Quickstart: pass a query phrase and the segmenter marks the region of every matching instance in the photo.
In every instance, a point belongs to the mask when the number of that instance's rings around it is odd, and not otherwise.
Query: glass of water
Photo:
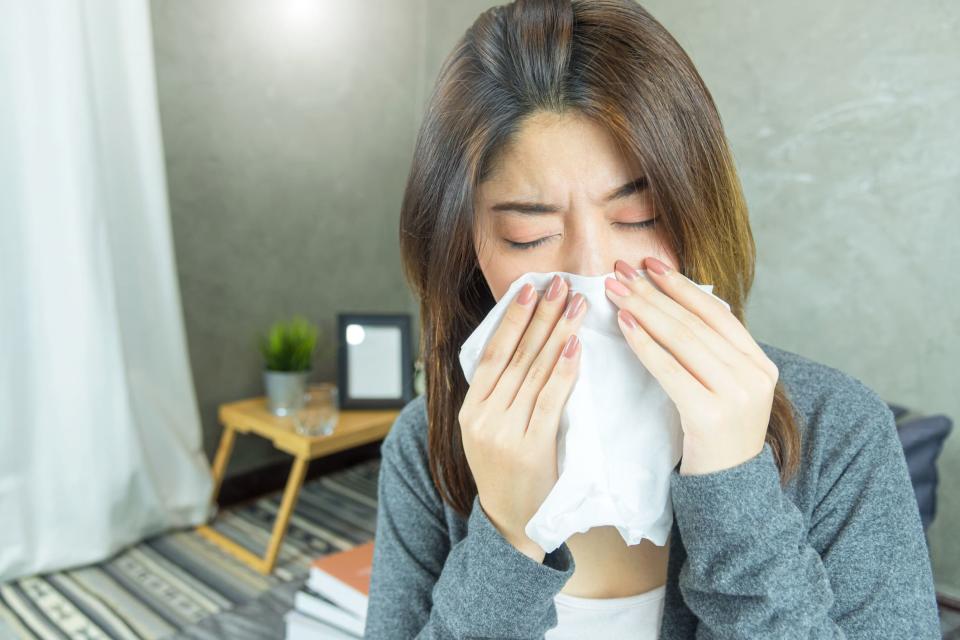
[[[292,411],[292,417],[295,429],[297,433],[311,437],[332,434],[339,416],[338,390],[335,384],[328,383],[309,384],[302,408]]]

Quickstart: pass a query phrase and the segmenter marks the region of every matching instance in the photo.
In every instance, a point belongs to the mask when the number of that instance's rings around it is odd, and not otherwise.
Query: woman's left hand
[[[764,446],[779,371],[740,322],[722,303],[684,276],[655,258],[647,257],[646,270],[656,287],[622,259],[615,264],[616,278],[605,279],[607,297],[617,305],[620,328],[631,348],[677,406],[684,434],[680,475],[704,474],[736,466],[758,455]]]

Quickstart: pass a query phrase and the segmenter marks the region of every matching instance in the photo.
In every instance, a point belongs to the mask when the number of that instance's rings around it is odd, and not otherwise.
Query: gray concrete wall
[[[399,269],[397,218],[418,120],[419,68],[425,37],[422,27],[422,4],[415,2],[324,3],[244,0],[156,0],[152,5],[159,97],[176,254],[192,367],[203,421],[205,449],[212,456],[221,433],[216,414],[218,404],[262,393],[261,360],[252,340],[273,321],[299,311],[316,322],[332,337],[336,311],[414,312],[412,300]],[[247,436],[238,439],[228,476],[289,459],[261,439]],[[335,360],[318,361],[314,380],[335,380]],[[330,4],[333,12],[309,10]]]
[[[960,351],[960,264],[956,256],[960,225],[960,122],[956,116],[960,90],[960,4],[931,0],[908,4],[880,1],[774,3],[653,0],[644,4],[688,50],[718,103],[746,191],[759,251],[757,277],[746,320],[755,337],[849,372],[890,400],[960,419],[956,365]],[[281,24],[265,3],[153,1],[160,96],[178,263],[194,372],[203,411],[208,452],[220,431],[214,421],[216,403],[259,392],[258,362],[248,336],[278,314],[298,309],[328,321],[337,308],[414,310],[398,270],[396,217],[419,117],[442,60],[461,33],[490,2],[430,0],[329,3],[338,10],[324,21],[295,20]],[[940,511],[929,535],[938,589],[960,598],[960,521],[960,435],[950,440],[941,462]],[[237,467],[253,468],[271,460],[269,448],[243,443]]]

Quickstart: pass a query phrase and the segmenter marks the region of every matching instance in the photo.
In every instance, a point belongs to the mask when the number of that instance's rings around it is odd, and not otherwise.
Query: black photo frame
[[[401,408],[413,399],[413,372],[414,364],[411,357],[411,318],[410,314],[370,313],[337,313],[337,320],[339,406],[344,409],[368,409]],[[386,381],[394,392],[378,393],[376,389],[365,389],[351,388],[351,380],[355,380],[358,373],[350,367],[365,366],[370,367],[370,374]],[[389,347],[394,339],[385,329],[396,329],[398,333],[396,337],[399,362],[391,364]],[[360,350],[368,335],[374,339],[366,352]],[[363,330],[357,331],[357,325]],[[388,371],[382,367],[391,367]]]

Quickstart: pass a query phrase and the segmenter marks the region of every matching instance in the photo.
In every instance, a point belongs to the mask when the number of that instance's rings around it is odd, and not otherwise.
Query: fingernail
[[[605,283],[606,287],[614,293],[621,296],[626,296],[630,294],[630,290],[623,284],[617,280],[608,277],[605,279]]]
[[[577,293],[568,304],[566,312],[566,318],[571,319],[575,318],[578,314],[584,303],[584,297],[581,293]]]
[[[618,311],[618,318],[631,329],[635,329],[638,325],[632,314],[622,309]]]
[[[637,270],[624,261],[622,260],[617,260],[615,264],[615,270],[629,280],[635,279],[638,275]]]
[[[663,275],[669,273],[670,267],[661,261],[654,257],[646,257],[645,263],[648,267],[651,270],[659,275]]]
[[[518,301],[521,305],[525,305],[529,303],[533,298],[534,288],[532,284],[528,282],[522,287],[520,292],[518,296]]]
[[[572,358],[576,353],[579,341],[576,335],[572,334],[567,340],[562,353],[564,357],[568,358]]]
[[[558,275],[554,275],[546,294],[546,299],[551,301],[555,299],[558,295],[560,291],[561,287],[561,279]]]

